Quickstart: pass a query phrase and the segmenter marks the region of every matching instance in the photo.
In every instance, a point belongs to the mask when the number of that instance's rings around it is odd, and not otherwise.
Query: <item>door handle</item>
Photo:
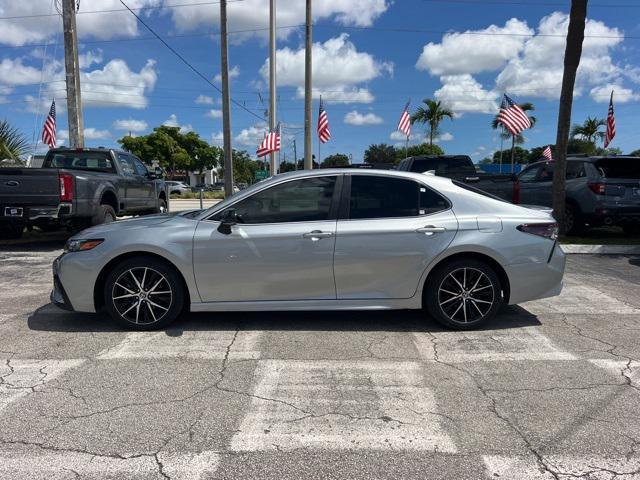
[[[422,227],[417,229],[416,232],[424,233],[427,235],[432,235],[436,233],[442,233],[446,231],[446,227],[437,227],[432,225],[428,225],[424,227]]]
[[[302,234],[303,238],[310,239],[313,241],[317,241],[323,238],[328,238],[333,236],[333,232],[323,232],[319,230],[315,230],[307,233]]]

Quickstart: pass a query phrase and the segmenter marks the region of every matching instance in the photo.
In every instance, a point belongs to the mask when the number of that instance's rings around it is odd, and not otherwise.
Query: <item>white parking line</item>
[[[430,334],[419,332],[414,333],[415,345],[420,355],[424,360],[435,361],[437,352],[434,348],[434,337],[439,361],[447,363],[453,363],[487,361],[531,361],[554,360],[576,360],[575,356],[556,347],[548,337],[537,330],[537,327],[519,327],[511,329],[463,332],[459,331],[435,332]]]
[[[534,458],[530,457],[488,456],[483,457],[486,470],[486,478],[494,479],[533,480],[566,480],[578,478],[593,480],[611,480],[615,478],[638,479],[640,475],[636,472],[640,469],[640,458],[592,456],[565,456],[552,455],[543,457],[544,466]],[[620,472],[619,476],[613,472]]]
[[[219,463],[219,455],[213,452],[189,453],[158,453],[159,464],[153,456],[145,456],[129,458],[115,458],[84,453],[63,452],[36,454],[13,450],[1,450],[0,455],[0,477],[14,480],[40,478],[69,478],[89,476],[91,478],[162,478],[160,471],[171,479],[197,480],[207,478],[217,470]]]
[[[228,355],[228,359],[256,359],[261,356],[258,347],[261,331],[239,331],[236,337],[236,331],[185,331],[179,336],[170,336],[163,332],[134,332],[127,334],[121,343],[98,354],[97,359],[120,359],[143,358],[151,359],[162,358],[210,359],[224,359],[227,354],[227,349],[233,340],[233,345]]]
[[[81,359],[59,360],[12,360],[4,359],[0,368],[0,411],[13,402],[39,388],[48,382],[63,374],[70,369],[77,367],[85,361]]]
[[[441,428],[433,394],[423,383],[421,365],[415,362],[369,362],[269,360],[258,362],[255,377],[256,384],[250,409],[231,443],[231,450],[241,451],[288,450],[307,448],[355,450],[359,449],[402,450],[420,450],[444,452],[457,452],[456,445]]]

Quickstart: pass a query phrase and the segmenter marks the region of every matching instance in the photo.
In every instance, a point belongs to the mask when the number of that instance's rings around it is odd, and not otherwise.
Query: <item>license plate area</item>
[[[23,208],[21,207],[5,207],[4,210],[4,216],[7,217],[22,217],[23,215]]]

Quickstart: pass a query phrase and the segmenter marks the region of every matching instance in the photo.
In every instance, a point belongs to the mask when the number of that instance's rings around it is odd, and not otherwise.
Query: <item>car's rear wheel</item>
[[[565,210],[565,225],[566,231],[568,235],[578,235],[585,232],[585,224],[577,208],[570,204],[567,204]]]
[[[425,293],[425,302],[427,309],[433,318],[446,327],[462,330],[468,330],[476,328],[486,323],[494,317],[502,303],[502,291],[499,277],[493,269],[486,263],[472,259],[459,259],[447,263],[433,271],[428,278]]]
[[[104,304],[111,317],[121,325],[127,328],[137,330],[152,330],[162,328],[172,322],[178,317],[182,310],[184,299],[184,287],[178,273],[170,266],[163,262],[151,257],[140,257],[127,260],[117,265],[107,277],[104,289]]]

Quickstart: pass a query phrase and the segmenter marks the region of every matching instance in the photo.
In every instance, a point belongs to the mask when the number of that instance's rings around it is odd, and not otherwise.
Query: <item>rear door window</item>
[[[108,152],[80,151],[72,151],[52,152],[48,154],[43,164],[43,168],[62,168],[72,170],[97,171],[100,172],[114,172],[114,170],[110,154]]]
[[[576,161],[570,161],[567,163],[566,180],[576,179],[580,178],[585,177],[586,173],[585,174],[584,162]]]
[[[633,179],[640,179],[640,157],[629,157],[625,158],[604,158],[596,161],[595,164],[596,167],[603,177],[608,178]]]

